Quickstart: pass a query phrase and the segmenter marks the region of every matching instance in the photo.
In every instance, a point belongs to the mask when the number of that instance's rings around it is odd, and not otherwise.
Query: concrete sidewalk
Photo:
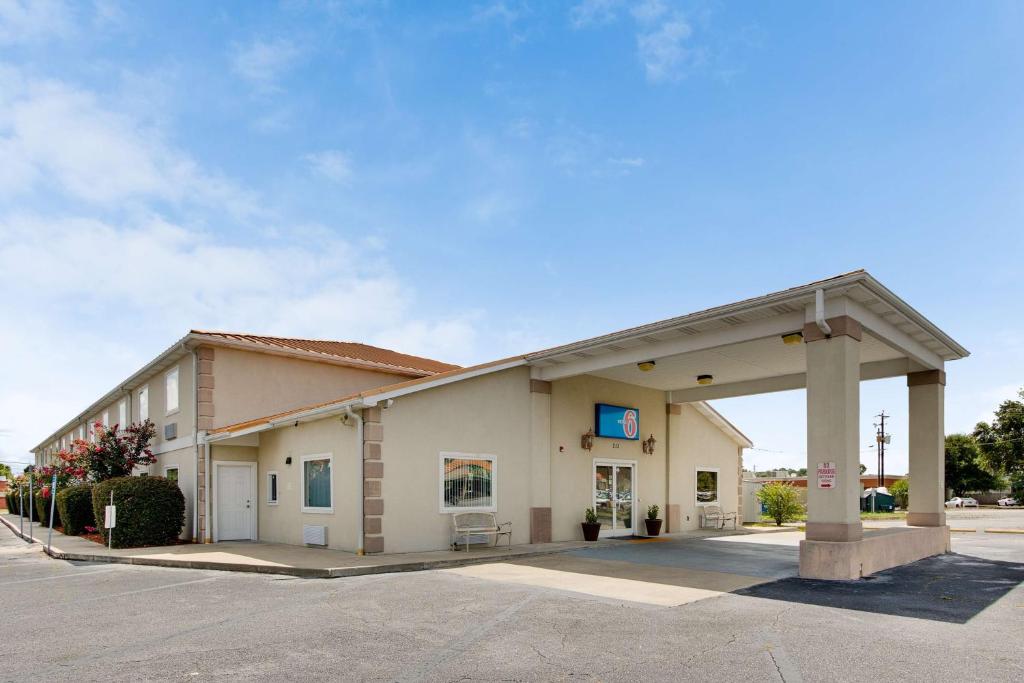
[[[331,578],[372,574],[429,570],[536,557],[580,549],[627,543],[649,543],[644,538],[631,541],[604,539],[594,542],[573,541],[538,544],[526,544],[495,548],[489,547],[456,552],[446,550],[414,553],[360,556],[346,551],[262,542],[222,542],[214,544],[188,544],[157,547],[110,550],[89,540],[53,531],[52,548],[44,548],[45,552],[56,559],[93,562],[119,563],[182,568],[248,572],[289,575],[307,578]],[[49,529],[35,522],[30,530],[27,518],[22,522],[17,515],[1,514],[0,521],[21,537],[45,545]],[[726,535],[744,535],[752,533],[741,529],[735,532],[691,532],[662,536],[657,541],[688,537],[698,538]]]

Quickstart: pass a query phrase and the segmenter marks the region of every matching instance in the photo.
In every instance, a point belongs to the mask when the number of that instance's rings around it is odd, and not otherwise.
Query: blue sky
[[[0,447],[0,460],[25,460],[25,450],[193,327],[360,340],[463,363],[493,359],[717,305],[864,266],[974,353],[949,367],[947,431],[969,429],[1024,383],[1020,274],[1024,229],[1024,44],[1024,6],[1015,2],[935,3],[495,2],[64,3],[0,0]],[[805,461],[803,392],[716,403],[764,450],[751,452],[747,464],[801,466]],[[902,381],[889,380],[862,385],[865,445],[871,442],[871,415],[883,408],[893,415],[890,472],[906,468],[906,392]]]

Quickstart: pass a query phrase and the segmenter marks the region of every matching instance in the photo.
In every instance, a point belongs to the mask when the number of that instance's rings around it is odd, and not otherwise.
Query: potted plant
[[[645,520],[646,531],[648,536],[656,536],[660,535],[662,520],[658,518],[658,516],[660,509],[658,505],[650,505],[647,510],[647,517]]]
[[[596,541],[599,536],[601,526],[594,508],[587,508],[585,512],[585,522],[581,523],[584,539],[586,541]]]

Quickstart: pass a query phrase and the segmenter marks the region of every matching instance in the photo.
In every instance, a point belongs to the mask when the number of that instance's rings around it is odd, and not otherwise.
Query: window
[[[179,407],[179,367],[175,368],[166,373],[165,381],[166,387],[166,413],[170,414],[177,411]]]
[[[440,512],[445,513],[471,511],[496,511],[496,456],[480,454],[450,453],[440,453]]]
[[[79,427],[78,437],[80,441],[85,439],[85,431],[86,429],[84,425],[83,425]]]
[[[267,503],[270,505],[278,505],[278,472],[272,471],[267,473]]]
[[[333,513],[333,496],[331,474],[332,454],[327,454],[301,456],[302,473],[301,480],[301,499],[303,512],[322,513]]]
[[[139,390],[138,395],[139,417],[140,422],[145,422],[149,417],[148,394],[148,385]]]
[[[178,465],[169,465],[164,467],[164,477],[170,481],[177,483],[179,474],[179,469]]]
[[[104,427],[108,427],[110,424],[109,411],[104,411],[102,415],[102,419],[101,420]]]
[[[120,429],[123,430],[128,426],[127,407],[127,400],[121,400],[118,406],[118,411],[119,419],[118,424]]]
[[[719,470],[716,468],[698,468],[696,475],[696,502],[700,504],[718,503],[718,488]]]

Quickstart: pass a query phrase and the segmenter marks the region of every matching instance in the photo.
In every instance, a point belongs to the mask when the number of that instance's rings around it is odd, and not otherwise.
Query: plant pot
[[[601,523],[589,523],[583,522],[581,525],[585,542],[586,541],[594,541],[598,540],[601,526]]]
[[[645,524],[648,537],[649,536],[656,536],[660,535],[662,523],[662,519],[645,519]]]

